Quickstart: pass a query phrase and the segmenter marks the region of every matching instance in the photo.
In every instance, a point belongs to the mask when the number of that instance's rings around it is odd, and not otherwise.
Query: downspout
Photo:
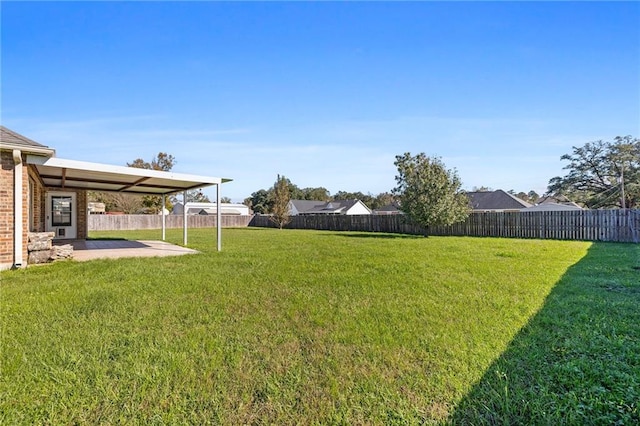
[[[184,190],[183,193],[183,245],[186,246],[187,244],[187,205],[186,207],[187,201],[187,190]]]
[[[216,184],[216,204],[217,208],[216,215],[216,229],[217,251],[221,251],[221,242],[222,244],[221,237],[222,239],[221,230],[222,226],[221,221],[222,216],[221,215],[221,207],[220,203],[221,197],[220,190],[221,183]]]
[[[166,241],[166,217],[165,213],[166,199],[166,194],[162,194],[162,201],[161,216],[162,220],[161,224],[162,232],[162,241]]]
[[[14,263],[13,267],[16,268],[22,267],[23,257],[23,200],[22,196],[23,188],[23,168],[21,150],[13,149],[14,171]]]

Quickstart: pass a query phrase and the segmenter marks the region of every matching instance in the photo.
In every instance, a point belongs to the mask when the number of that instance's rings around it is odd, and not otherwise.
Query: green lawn
[[[190,230],[189,245],[203,253],[179,257],[66,262],[1,273],[0,291],[2,338],[0,390],[0,423],[5,424],[247,424],[307,424],[530,423],[620,423],[639,421],[640,331],[640,250],[634,245],[529,240],[406,236],[385,234],[259,229],[224,229],[223,253],[215,252],[215,230]],[[158,239],[159,231],[95,234],[91,236]],[[169,241],[181,242],[181,230],[168,230]]]

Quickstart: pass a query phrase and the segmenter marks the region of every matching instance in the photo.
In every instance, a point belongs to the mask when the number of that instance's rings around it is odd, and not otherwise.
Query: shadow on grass
[[[640,246],[627,244],[594,243],[584,258],[569,269],[548,296],[543,307],[517,335],[503,354],[488,368],[483,377],[459,403],[449,420],[453,424],[640,424],[640,272],[634,269],[640,261]]]
[[[335,236],[351,238],[359,238],[368,239],[372,238],[377,239],[423,239],[426,237],[421,235],[400,234],[378,233],[373,232],[361,233],[340,232],[336,232]]]

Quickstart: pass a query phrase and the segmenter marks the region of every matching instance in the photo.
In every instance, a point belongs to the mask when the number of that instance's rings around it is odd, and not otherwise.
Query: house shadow
[[[75,240],[59,240],[54,242],[53,245],[71,245],[74,251],[93,250],[113,250],[136,249],[145,249],[150,247],[150,243],[136,240],[129,240],[122,238],[108,238],[106,239],[97,239]]]
[[[455,408],[446,423],[464,425],[527,424],[640,424],[640,270],[640,246],[629,244],[594,243],[584,258],[567,270],[547,298],[543,307],[516,336],[499,358],[495,361]]]

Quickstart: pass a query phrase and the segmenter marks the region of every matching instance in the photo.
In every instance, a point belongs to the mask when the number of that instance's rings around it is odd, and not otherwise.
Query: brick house
[[[54,240],[86,239],[88,235],[87,205],[87,190],[159,195],[165,199],[165,195],[215,184],[218,202],[220,197],[220,185],[232,179],[217,178],[76,161],[57,158],[54,149],[36,142],[5,127],[0,125],[0,270],[26,266],[28,257],[27,244],[29,232],[55,232]],[[220,227],[216,236],[220,250]],[[185,219],[185,243],[187,221]]]

